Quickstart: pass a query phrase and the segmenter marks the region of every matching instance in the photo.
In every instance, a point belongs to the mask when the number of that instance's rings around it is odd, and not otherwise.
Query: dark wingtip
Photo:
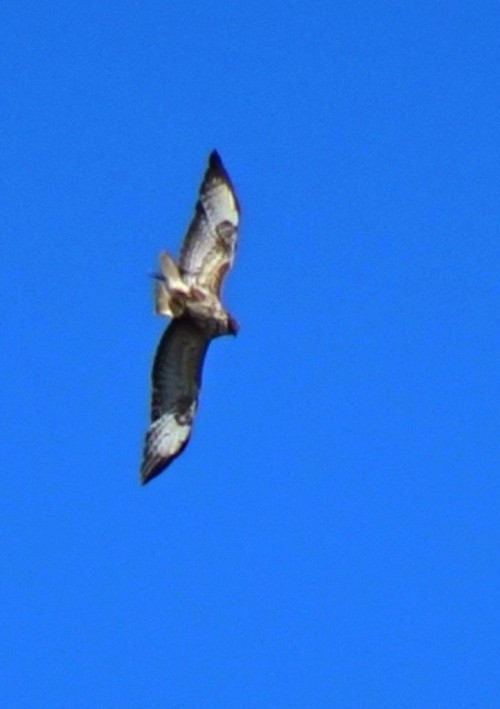
[[[146,485],[150,481],[162,473],[166,469],[173,458],[167,458],[157,457],[152,461],[145,459],[140,471],[140,481],[141,485]]]
[[[141,487],[145,485],[160,474],[165,469],[166,465],[162,465],[147,471],[141,471],[140,476],[140,481]]]
[[[147,471],[141,471],[140,478],[140,483],[142,487],[158,476],[168,467],[170,461],[166,463],[162,462],[154,467]]]
[[[206,178],[217,176],[221,178],[227,183],[233,194],[235,199],[238,212],[242,212],[237,198],[234,186],[228,173],[217,150],[215,149],[210,153],[209,158],[208,169],[206,174]]]
[[[189,435],[176,453],[167,458],[159,458],[153,465],[149,466],[145,463],[143,465],[140,471],[140,483],[142,487],[165,471],[175,459],[181,455],[190,441],[191,435]]]
[[[231,181],[227,171],[224,165],[221,157],[217,150],[213,150],[209,156],[208,173],[214,173],[220,176],[225,180],[231,185]]]
[[[223,168],[223,165],[222,160],[217,150],[215,149],[210,153],[209,158],[209,167],[214,168]]]

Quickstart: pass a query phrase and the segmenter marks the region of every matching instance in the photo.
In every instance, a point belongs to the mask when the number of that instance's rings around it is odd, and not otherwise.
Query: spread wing
[[[236,248],[240,209],[232,183],[218,153],[214,150],[209,157],[209,165],[202,182],[193,220],[190,225],[182,247],[180,258],[180,269],[185,281],[189,285],[197,285],[219,295],[223,278],[232,265]]]
[[[151,424],[146,436],[143,462],[141,470],[141,479],[144,484],[162,472],[184,449],[189,441],[194,417],[196,412],[201,384],[202,368],[209,341],[193,320],[187,317],[173,319],[163,335],[156,353],[152,374],[152,403]]]

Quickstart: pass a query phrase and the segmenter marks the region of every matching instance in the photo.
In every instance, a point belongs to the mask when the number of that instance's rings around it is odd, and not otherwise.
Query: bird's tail
[[[185,305],[186,297],[189,293],[189,288],[184,282],[181,276],[177,265],[172,257],[166,252],[160,253],[160,261],[161,275],[155,277],[157,280],[155,290],[155,310],[156,314],[172,317],[176,317],[182,314]]]
[[[187,294],[189,290],[187,286],[184,282],[180,274],[179,269],[173,258],[165,251],[160,254],[160,268],[168,289],[174,291]]]

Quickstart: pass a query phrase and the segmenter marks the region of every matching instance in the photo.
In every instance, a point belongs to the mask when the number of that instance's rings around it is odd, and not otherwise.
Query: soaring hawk
[[[229,176],[218,153],[214,150],[209,157],[209,164],[201,185],[195,212],[182,246],[178,265],[166,251],[160,254],[161,274],[156,275],[155,294],[155,313],[170,317],[171,321],[162,337],[155,356],[152,373],[152,394],[151,423],[146,435],[141,473],[142,483],[146,483],[159,474],[181,453],[189,442],[194,418],[197,409],[204,359],[211,340],[224,335],[235,335],[239,328],[238,323],[224,307],[220,299],[223,280],[233,263],[236,248],[240,210],[237,198]]]

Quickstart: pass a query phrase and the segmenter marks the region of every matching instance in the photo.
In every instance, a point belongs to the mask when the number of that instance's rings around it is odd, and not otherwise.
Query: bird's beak
[[[229,333],[233,335],[237,335],[239,331],[240,327],[239,323],[237,321],[233,316],[229,315],[228,321]]]

